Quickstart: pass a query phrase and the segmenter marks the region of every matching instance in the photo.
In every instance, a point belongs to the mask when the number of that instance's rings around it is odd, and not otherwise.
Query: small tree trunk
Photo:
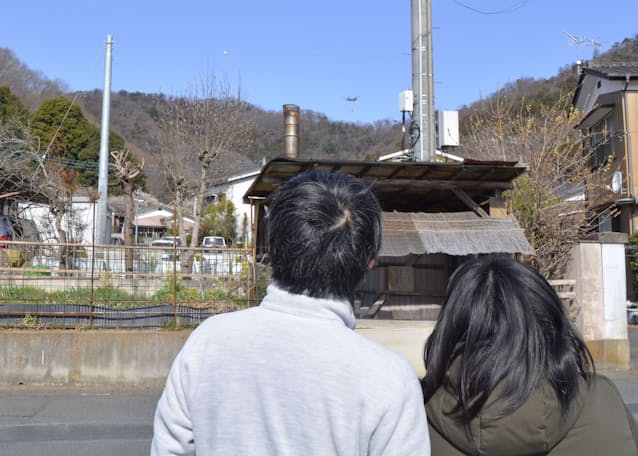
[[[126,272],[133,272],[133,250],[131,247],[134,243],[134,228],[133,219],[134,215],[133,207],[134,203],[133,194],[133,184],[130,182],[123,182],[122,184],[123,190],[126,196],[125,218],[124,229],[124,245],[129,248],[125,248],[125,268]]]
[[[66,270],[67,266],[68,249],[66,245],[67,242],[66,231],[62,229],[62,219],[65,211],[61,210],[56,213],[55,218],[55,225],[58,233],[59,241],[59,250],[58,254],[59,268],[61,272]]]

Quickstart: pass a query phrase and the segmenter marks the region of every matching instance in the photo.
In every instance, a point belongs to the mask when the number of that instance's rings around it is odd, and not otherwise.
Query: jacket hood
[[[470,455],[540,455],[548,453],[566,434],[576,421],[584,405],[586,382],[581,380],[580,390],[566,414],[562,416],[560,404],[552,387],[547,382],[535,391],[521,407],[506,416],[497,418],[504,407],[502,402],[488,400],[479,415],[466,426],[460,422],[450,413],[458,402],[454,392],[443,386],[439,388],[426,404],[427,417],[431,425],[451,444],[464,453]]]

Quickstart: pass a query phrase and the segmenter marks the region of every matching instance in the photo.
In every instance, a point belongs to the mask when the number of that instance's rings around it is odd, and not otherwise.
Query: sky
[[[302,109],[322,113],[334,121],[369,123],[382,120],[400,121],[399,93],[412,86],[410,0],[325,0],[310,2],[299,0],[246,0],[239,2],[224,0],[136,1],[60,0],[54,1],[34,0],[3,2],[0,47],[10,48],[23,63],[49,78],[63,80],[71,91],[104,88],[105,44],[107,34],[113,37],[111,91],[120,91],[182,95],[205,74],[212,74],[229,84],[234,95],[240,90],[243,99],[267,111],[281,111],[284,104],[297,104]],[[522,77],[547,78],[555,75],[561,67],[592,58],[595,42],[601,52],[638,33],[638,0],[619,0],[432,0],[432,10],[435,110],[455,110],[487,96]]]

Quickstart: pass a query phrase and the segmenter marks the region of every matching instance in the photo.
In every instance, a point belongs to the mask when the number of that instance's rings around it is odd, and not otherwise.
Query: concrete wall
[[[0,332],[0,384],[8,385],[21,383],[30,384],[124,385],[161,388],[175,356],[191,331],[124,331],[4,330]],[[359,320],[357,332],[388,347],[406,358],[420,376],[424,375],[422,355],[425,341],[433,329],[433,322],[420,321],[410,322],[403,321]]]
[[[0,384],[111,384],[155,386],[162,385],[174,357],[190,333],[189,331],[142,332],[122,331],[75,331],[53,330],[32,331],[24,330],[2,330],[0,334]]]
[[[594,357],[597,366],[604,368],[615,368],[626,369],[630,367],[630,353],[627,329],[626,301],[625,254],[623,239],[603,235],[599,241],[582,241],[573,248],[571,274],[576,281],[575,290],[577,303],[581,305],[581,312],[578,323],[579,328]]]

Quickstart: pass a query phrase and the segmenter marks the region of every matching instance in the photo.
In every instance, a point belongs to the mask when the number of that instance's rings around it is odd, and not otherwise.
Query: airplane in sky
[[[348,101],[354,102],[358,100],[359,97],[357,96],[347,96],[346,99]]]

